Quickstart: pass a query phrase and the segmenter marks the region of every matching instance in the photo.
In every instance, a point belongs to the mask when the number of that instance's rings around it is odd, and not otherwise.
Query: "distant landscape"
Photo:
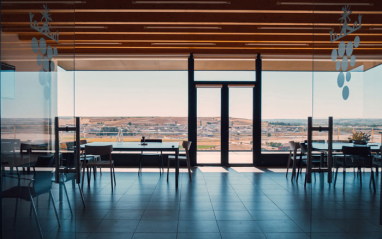
[[[90,142],[103,141],[116,141],[119,129],[122,129],[123,135],[123,141],[138,141],[144,136],[147,138],[160,138],[166,141],[180,141],[187,140],[188,134],[188,117],[154,117],[81,117],[81,138],[86,139]],[[307,119],[263,119],[262,124],[262,151],[289,150],[288,141],[302,141],[306,139],[306,131]],[[26,141],[28,140],[42,142],[52,141],[53,137],[53,127],[54,123],[47,119],[37,119],[3,118],[1,128],[2,138],[16,138]],[[354,131],[361,131],[371,135],[370,142],[381,142],[382,123],[382,119],[334,119],[334,131],[333,129],[334,140],[347,140]],[[199,117],[197,122],[198,134],[198,150],[220,150],[220,117]],[[239,118],[230,118],[230,150],[252,150],[252,120]],[[74,141],[74,133],[60,133],[60,142]],[[314,140],[327,139],[327,133],[323,132],[314,132]],[[74,125],[74,119],[60,119],[60,125]],[[327,119],[314,119],[314,125],[327,125]]]

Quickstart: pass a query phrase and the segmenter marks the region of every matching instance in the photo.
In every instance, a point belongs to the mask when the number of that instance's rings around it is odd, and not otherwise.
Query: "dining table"
[[[336,154],[340,154],[341,153],[344,146],[349,147],[370,147],[371,152],[378,152],[380,149],[381,143],[369,143],[364,145],[360,145],[352,143],[340,142],[333,142],[332,145],[332,153]],[[329,149],[329,144],[326,142],[312,142],[312,151],[320,151],[321,153],[320,167],[324,167],[324,159],[325,151],[326,153]]]
[[[332,150],[336,152],[341,152],[343,146],[352,147],[370,147],[370,148],[372,152],[376,152],[379,151],[381,144],[382,143],[369,143],[365,145],[360,145],[352,143],[340,142],[333,142],[332,145]],[[312,142],[312,150],[321,151],[327,151],[329,147],[328,144],[329,143],[317,142]]]
[[[351,142],[333,142],[332,145],[332,151],[331,153],[335,155],[342,154],[342,149],[344,146],[349,147],[370,147],[371,152],[378,152],[380,149],[381,143],[369,143],[364,145],[356,144],[355,144]],[[312,142],[312,151],[317,151],[321,152],[320,160],[320,164],[318,172],[321,172],[321,168],[325,168],[324,160],[325,156],[325,155],[329,150],[329,144],[326,142]],[[328,182],[331,183],[331,179],[332,177],[331,173],[331,169],[333,165],[333,161],[332,160],[328,161],[326,167],[328,167]]]
[[[177,190],[178,188],[179,166],[179,158],[178,160],[179,152],[179,142],[148,142],[144,143],[138,142],[91,142],[93,143],[89,143],[81,145],[81,149],[84,149],[86,145],[93,146],[97,146],[112,145],[113,147],[113,151],[152,151],[173,152],[175,155],[175,186]]]

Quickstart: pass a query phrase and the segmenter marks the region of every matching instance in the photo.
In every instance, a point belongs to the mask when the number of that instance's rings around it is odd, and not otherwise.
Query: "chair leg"
[[[376,175],[378,178],[379,174],[379,168],[380,167],[376,166]]]
[[[291,154],[289,154],[287,165],[286,176],[287,177],[288,176],[288,172],[291,160]]]
[[[162,174],[162,169],[161,156],[158,157],[160,158],[158,162],[159,166],[160,177]]]
[[[96,180],[97,167],[95,165],[93,168],[93,172],[94,180]]]
[[[114,181],[114,185],[116,185],[115,171],[115,169],[114,164],[112,165],[113,169],[113,173]]]
[[[188,171],[190,183],[192,181],[191,178],[191,172],[190,163],[187,159],[186,163],[187,162]]]
[[[336,170],[334,182],[334,187],[335,187],[337,179],[338,169],[338,167],[336,167]]]
[[[49,190],[50,196],[54,209],[56,217],[58,224],[59,228],[60,226],[60,222],[57,211],[53,195],[51,190]]]
[[[142,167],[142,155],[140,155],[139,160],[139,164],[138,175],[140,175]]]
[[[113,185],[114,187],[113,182],[113,174],[112,167],[110,167],[110,171],[111,181],[111,189],[113,193]]]
[[[29,190],[30,198],[33,208],[33,210],[37,224],[41,239],[42,237],[43,239],[43,234],[41,228],[40,223],[37,212],[33,199],[32,195],[30,191],[30,188]]]
[[[91,167],[87,167],[87,172],[88,186],[90,186],[91,174]]]
[[[300,172],[302,165],[302,160],[300,160],[299,165],[297,171],[296,183],[297,181],[298,183],[298,180]]]
[[[85,167],[83,167],[82,178],[81,183],[81,187],[83,190],[84,179],[85,171]],[[80,190],[81,190],[81,189],[80,188]]]
[[[362,187],[362,168],[359,168],[358,171],[359,171],[360,183],[360,187]]]
[[[78,186],[81,198],[83,205],[84,209],[86,207],[85,204],[85,202],[83,192],[81,186],[80,188],[80,184],[78,184]]]
[[[168,163],[167,167],[168,165],[167,170],[167,181],[168,183],[169,175],[169,169],[170,163],[170,159],[168,159]]]
[[[343,173],[343,192],[345,189],[345,184],[346,172],[346,168],[344,168]]]
[[[371,182],[373,185],[374,192],[376,192],[376,188],[375,183],[374,173],[371,167],[371,174],[369,186],[370,188],[371,184],[370,186]]]
[[[62,182],[62,183],[64,190],[67,200],[71,215],[72,217],[73,215],[73,214],[71,206],[70,201],[67,190],[65,183],[66,182]]]

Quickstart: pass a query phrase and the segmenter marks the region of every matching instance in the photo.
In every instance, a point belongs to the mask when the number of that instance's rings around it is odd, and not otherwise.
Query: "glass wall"
[[[89,142],[104,141],[116,141],[119,129],[123,131],[123,141],[138,141],[144,136],[148,139],[161,139],[171,141],[183,141],[188,139],[187,96],[187,72],[183,71],[76,71],[75,96],[75,114],[81,117],[81,137]],[[61,97],[58,105],[65,116],[67,99]],[[66,90],[71,91],[70,86],[62,85],[61,94],[66,95]],[[65,82],[65,76],[69,76],[74,73],[65,72],[62,76]]]
[[[263,82],[262,80],[262,152],[266,152],[289,151],[289,141],[295,141],[299,142],[304,140],[306,136],[307,117],[312,114],[312,72],[304,72],[266,71],[262,73]]]
[[[74,2],[67,1],[63,4],[58,2],[47,3],[31,1],[22,2],[18,1],[3,2],[1,4],[1,155],[1,165],[2,169],[1,178],[1,238],[57,238],[64,235],[58,230],[51,230],[65,224],[74,224],[76,204],[79,194],[75,189],[71,190],[71,183],[67,182],[68,190],[68,196],[63,198],[65,182],[57,183],[52,181],[55,162],[54,151],[55,145],[59,144],[55,139],[54,127],[55,117],[59,116],[58,109],[58,66],[63,58],[69,65],[74,66]],[[65,97],[68,101],[67,115],[73,117],[74,113],[73,98],[73,88]],[[75,237],[76,227],[72,227],[70,231],[66,231],[66,236]],[[73,75],[66,78],[70,85],[74,83]],[[58,18],[66,22],[66,25],[57,25]],[[56,13],[60,9],[65,9],[65,16]],[[69,43],[63,48],[63,42]],[[64,160],[64,154],[60,154]]]

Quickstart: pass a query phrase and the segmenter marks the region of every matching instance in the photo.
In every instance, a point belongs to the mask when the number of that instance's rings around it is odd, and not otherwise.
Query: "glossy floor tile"
[[[140,176],[132,169],[123,172],[118,170],[116,174],[117,184],[113,193],[110,186],[110,174],[106,171],[92,179],[89,185],[85,182],[83,191],[87,207],[83,207],[77,186],[73,187],[71,182],[66,182],[70,206],[61,185],[52,184],[52,192],[60,225],[57,221],[55,211],[47,192],[34,199],[44,238],[69,238],[146,239],[150,238],[157,239],[218,239],[275,238],[279,239],[332,238],[382,238],[382,226],[379,225],[380,191],[381,173],[377,180],[377,192],[369,187],[370,172],[364,172],[361,185],[359,178],[349,169],[344,182],[342,173],[338,174],[336,186],[327,183],[327,176],[318,174],[312,179],[312,183],[304,187],[304,175],[302,174],[299,181],[291,181],[290,176],[286,177],[285,171],[265,168],[223,168],[219,171],[215,168],[202,167],[193,169],[192,182],[188,181],[188,173],[180,173],[179,190],[175,190],[174,173],[170,173],[169,183],[164,173],[161,177],[157,169],[147,170]],[[3,238],[40,238],[36,219],[30,202],[23,199],[5,198],[2,201],[2,214]],[[18,184],[16,179],[3,178],[3,191]]]

